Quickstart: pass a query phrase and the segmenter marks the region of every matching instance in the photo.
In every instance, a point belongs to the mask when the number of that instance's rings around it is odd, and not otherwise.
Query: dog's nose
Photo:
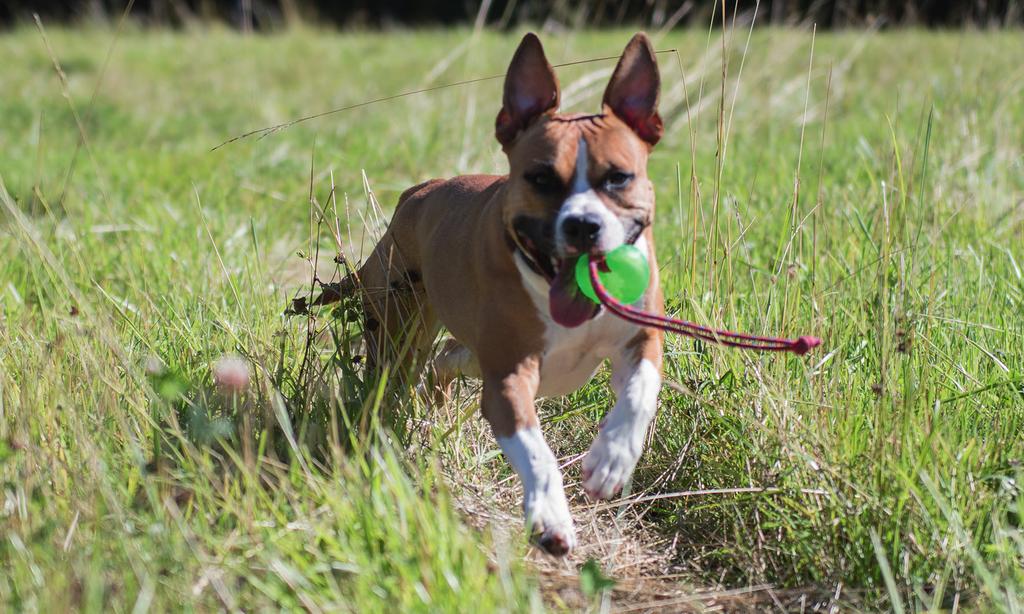
[[[596,244],[602,228],[602,223],[598,216],[590,214],[567,217],[562,221],[561,230],[566,243],[570,246],[575,248],[581,252],[588,252]]]

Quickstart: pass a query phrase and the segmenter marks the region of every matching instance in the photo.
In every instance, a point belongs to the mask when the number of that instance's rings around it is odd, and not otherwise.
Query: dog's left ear
[[[504,88],[503,106],[496,119],[496,138],[506,150],[515,140],[519,133],[540,116],[553,111],[558,108],[560,95],[558,81],[551,66],[546,58],[539,38],[534,33],[526,33],[513,57],[507,72]]]
[[[642,32],[636,34],[627,45],[610,80],[603,97],[603,104],[630,127],[640,138],[652,146],[659,141],[663,133],[663,125],[657,110],[660,88],[660,77],[655,53],[649,38]]]

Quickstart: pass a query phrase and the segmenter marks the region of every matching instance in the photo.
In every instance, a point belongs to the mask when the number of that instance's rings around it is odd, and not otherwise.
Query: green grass
[[[338,247],[326,226],[312,223],[309,190],[341,230],[344,251],[356,256],[381,225],[372,198],[388,212],[403,189],[425,178],[506,168],[491,132],[500,94],[500,79],[447,89],[327,117],[210,152],[212,146],[247,130],[392,93],[504,71],[517,37],[465,31],[371,33],[302,31],[248,38],[214,29],[180,33],[127,31],[117,40],[108,28],[49,31],[50,43],[66,77],[68,100],[38,31],[28,27],[0,37],[0,430],[0,602],[15,610],[319,609],[456,611],[579,607],[602,597],[572,593],[576,570],[592,555],[622,589],[609,597],[623,607],[658,591],[769,585],[787,608],[838,600],[866,608],[1019,609],[1024,595],[1021,470],[1024,453],[1024,199],[1024,41],[1018,32],[847,32],[816,35],[806,31],[756,31],[728,31],[724,85],[720,33],[680,32],[659,38],[658,49],[678,48],[690,104],[685,104],[675,55],[661,54],[667,134],[649,164],[659,197],[656,237],[671,312],[735,330],[821,335],[824,346],[808,357],[757,356],[670,339],[660,413],[632,485],[633,495],[672,495],[610,508],[584,502],[576,462],[565,470],[577,523],[621,532],[658,560],[650,565],[585,529],[582,551],[564,568],[528,553],[515,511],[519,492],[487,431],[473,416],[475,384],[467,381],[450,406],[427,413],[413,401],[397,440],[372,428],[381,404],[389,404],[351,363],[350,326],[323,314],[313,323],[281,315],[290,298],[310,286],[310,258],[329,276]],[[548,440],[566,460],[585,451],[610,400],[606,372],[579,393],[541,403]],[[552,62],[618,54],[629,36],[623,31],[547,36]],[[595,107],[612,63],[599,62],[559,70],[571,109]],[[242,354],[255,372],[247,393],[232,396],[214,388],[211,366],[224,354]]]

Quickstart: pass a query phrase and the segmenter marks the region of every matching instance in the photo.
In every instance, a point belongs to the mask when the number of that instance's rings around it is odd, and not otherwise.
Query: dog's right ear
[[[495,134],[498,140],[506,150],[522,130],[526,128],[536,119],[544,114],[557,109],[560,95],[557,79],[551,66],[546,58],[539,38],[534,33],[526,33],[512,59],[506,75],[503,98],[503,106],[497,117]]]
[[[627,45],[614,71],[603,97],[603,104],[609,108],[622,120],[643,140],[653,147],[660,139],[663,133],[663,124],[657,110],[660,88],[660,78],[655,51],[647,35],[643,33],[637,33]]]

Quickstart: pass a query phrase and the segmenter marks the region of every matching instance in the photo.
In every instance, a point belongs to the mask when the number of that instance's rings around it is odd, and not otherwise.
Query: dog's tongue
[[[569,328],[578,326],[590,319],[597,311],[598,305],[585,296],[577,285],[575,277],[575,259],[563,259],[560,264],[556,277],[552,280],[549,292],[549,310],[556,323]]]

